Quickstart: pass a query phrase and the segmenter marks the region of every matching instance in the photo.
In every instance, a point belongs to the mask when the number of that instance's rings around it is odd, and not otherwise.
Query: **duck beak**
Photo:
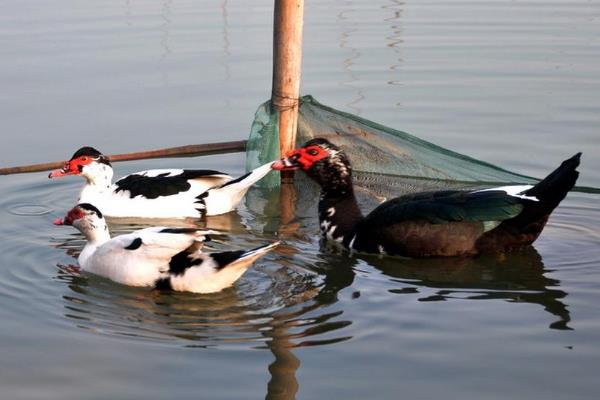
[[[73,224],[73,216],[69,212],[63,219],[59,218],[56,218],[53,222],[54,225],[59,226],[67,225],[68,226],[72,226]]]
[[[271,166],[272,169],[281,171],[288,170],[297,170],[301,168],[301,164],[298,163],[298,159],[300,158],[300,153],[292,150],[293,151],[288,152],[287,157],[286,157],[274,162]]]
[[[79,170],[73,170],[69,162],[67,162],[62,169],[53,170],[49,175],[48,174],[49,179],[66,176],[69,175],[79,174]]]

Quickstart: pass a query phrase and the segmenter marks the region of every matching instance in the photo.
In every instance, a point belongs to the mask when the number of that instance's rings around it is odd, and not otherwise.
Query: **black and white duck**
[[[112,184],[113,170],[108,157],[91,147],[83,147],[73,154],[70,160],[66,162],[63,168],[50,172],[49,179],[71,175],[79,175],[86,180],[77,202],[95,204],[106,216],[113,217],[163,218],[195,218],[232,212],[251,186],[271,171],[271,163],[266,164],[234,180],[230,175],[215,170],[195,169],[162,169],[142,171],[128,175]]]
[[[232,285],[259,258],[266,254],[280,243],[276,242],[250,250],[202,253],[203,243],[208,236],[217,232],[192,228],[151,227],[111,238],[106,222],[101,211],[91,204],[83,203],[72,208],[65,217],[54,221],[54,225],[72,225],[84,235],[87,242],[78,258],[79,267],[83,270],[125,285],[201,293],[217,292]]]

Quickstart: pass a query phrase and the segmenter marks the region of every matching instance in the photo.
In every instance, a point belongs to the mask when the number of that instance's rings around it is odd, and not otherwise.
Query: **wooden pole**
[[[296,135],[298,120],[298,114],[301,72],[304,0],[275,0],[274,9],[273,72],[271,104],[279,113],[279,132],[280,154],[284,155],[296,146]],[[280,212],[281,222],[284,226],[294,219],[295,199],[295,192],[293,184],[293,171],[281,171],[280,200]]]
[[[303,22],[304,0],[275,0],[274,15],[273,67],[272,95],[271,100],[272,104],[279,113],[279,129],[280,151],[282,155],[296,146],[296,137],[300,87],[302,52],[302,42]]]
[[[237,141],[213,143],[194,145],[190,145],[168,148],[139,152],[112,155],[108,156],[111,162],[158,158],[175,157],[185,157],[242,152],[246,150],[246,140]],[[0,168],[0,175],[36,172],[45,171],[60,168],[64,166],[64,161],[53,162],[14,167]]]

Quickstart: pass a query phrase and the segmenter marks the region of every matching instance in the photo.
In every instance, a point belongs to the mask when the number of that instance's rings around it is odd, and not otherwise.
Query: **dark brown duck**
[[[351,163],[343,151],[325,139],[316,138],[310,141],[273,164],[272,168],[278,170],[290,170],[301,169],[321,186],[321,194],[318,208],[321,233],[326,239],[335,241],[354,251],[414,257],[474,255],[483,252],[502,252],[528,245],[535,241],[543,229],[551,213],[573,187],[579,175],[576,169],[580,162],[581,152],[563,162],[558,168],[536,185],[524,185],[506,186],[480,190],[446,190],[405,195],[383,203],[366,216],[362,215],[353,191]]]

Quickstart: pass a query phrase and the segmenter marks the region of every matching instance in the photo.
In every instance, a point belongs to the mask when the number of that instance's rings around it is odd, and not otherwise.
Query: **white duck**
[[[80,175],[87,181],[79,196],[78,203],[86,203],[95,204],[106,216],[115,217],[165,218],[202,217],[206,215],[218,215],[232,211],[241,200],[249,188],[269,172],[272,163],[266,164],[236,179],[222,172],[211,170],[163,169],[140,171],[124,177],[112,184],[113,170],[107,157],[92,147],[81,147],[62,168],[51,172],[49,178],[62,177],[68,175]]]
[[[217,292],[232,285],[250,266],[256,260],[267,253],[280,243],[276,242],[250,250],[244,250],[208,253],[200,252],[207,235],[219,232],[189,228],[177,228],[155,227],[143,229],[111,239],[108,228],[101,212],[91,204],[83,203],[76,206],[68,212],[64,219],[54,220],[54,225],[72,225],[82,233],[88,241],[77,259],[82,270],[108,278],[118,283],[133,286],[154,288],[164,290],[186,291],[200,293],[208,293]]]

